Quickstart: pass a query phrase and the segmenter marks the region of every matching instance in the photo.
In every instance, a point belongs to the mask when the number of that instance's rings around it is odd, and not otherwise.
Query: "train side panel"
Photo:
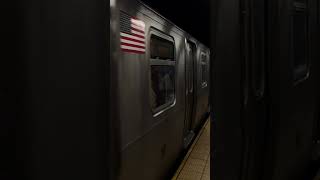
[[[112,61],[112,72],[111,77],[112,85],[113,118],[115,118],[121,123],[121,136],[119,145],[121,149],[120,179],[168,179],[166,177],[183,150],[184,129],[185,123],[186,83],[185,70],[186,48],[186,41],[190,36],[185,32],[139,1],[123,0],[114,1],[117,5],[114,9],[115,14],[111,20],[112,36],[111,46],[114,51],[114,55]],[[144,43],[129,50],[126,42],[132,43],[131,37],[124,40],[122,32],[130,29],[132,21],[142,23],[144,27],[140,33],[142,39],[146,39]],[[209,84],[197,91],[194,99],[198,99],[195,114],[196,122],[195,127],[199,125],[201,116],[208,111],[208,88]],[[197,57],[197,67],[204,68],[205,76],[209,73],[209,51],[201,44],[197,42],[206,56],[206,63],[201,66],[200,59]],[[151,44],[157,44],[166,50],[159,50],[157,46]],[[195,74],[198,77],[201,73],[199,68]],[[197,50],[198,57],[200,57],[200,50]],[[200,87],[197,80],[197,90]],[[171,50],[175,50],[171,57]]]
[[[146,50],[144,54],[127,53],[120,50],[119,56],[116,63],[117,73],[113,75],[115,80],[119,82],[117,88],[119,95],[117,98],[118,104],[117,113],[121,126],[121,146],[122,150],[121,171],[120,179],[165,179],[168,172],[179,155],[182,149],[184,118],[184,105],[185,101],[183,92],[185,87],[184,76],[184,55],[185,43],[184,38],[181,33],[170,24],[159,18],[152,12],[139,3],[134,1],[119,1],[119,19],[122,12],[129,16],[139,19],[145,23],[145,28]],[[156,113],[152,112],[150,89],[152,85],[151,78],[150,51],[150,40],[152,32],[172,38],[174,40],[175,54],[175,68],[175,100],[170,106]]]

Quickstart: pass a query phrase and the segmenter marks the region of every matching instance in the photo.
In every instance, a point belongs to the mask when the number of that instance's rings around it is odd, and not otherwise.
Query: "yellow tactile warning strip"
[[[210,119],[208,119],[196,138],[188,152],[177,171],[172,179],[173,180],[210,180]]]

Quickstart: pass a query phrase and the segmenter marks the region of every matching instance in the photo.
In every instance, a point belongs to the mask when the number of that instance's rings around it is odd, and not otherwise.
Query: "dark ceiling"
[[[141,0],[145,3],[161,14],[174,23],[186,31],[200,41],[209,47],[210,40],[209,35],[210,37],[210,4],[209,0],[201,0],[193,1],[193,3],[188,3],[188,1],[178,0]]]

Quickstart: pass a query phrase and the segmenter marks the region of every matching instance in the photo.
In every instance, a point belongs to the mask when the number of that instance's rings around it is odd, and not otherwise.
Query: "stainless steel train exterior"
[[[112,116],[120,125],[119,145],[121,154],[119,179],[153,179],[166,179],[170,170],[183,150],[192,139],[194,130],[198,128],[208,114],[209,110],[209,66],[210,52],[208,48],[140,1],[130,0],[110,0],[110,6],[111,14],[110,25],[111,71],[111,94]]]

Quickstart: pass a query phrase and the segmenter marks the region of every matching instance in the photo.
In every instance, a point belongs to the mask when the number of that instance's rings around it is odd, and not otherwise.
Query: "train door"
[[[196,46],[193,42],[187,41],[186,46],[186,53],[185,74],[185,89],[186,95],[185,93],[186,98],[185,123],[185,132],[184,147],[186,148],[190,143],[193,138],[194,134],[192,130],[193,117],[194,103],[194,71],[194,67],[196,51]]]
[[[315,114],[314,110],[316,106],[315,102],[316,98],[315,83],[316,67],[313,65],[318,62],[317,53],[319,52],[316,28],[317,20],[317,13],[316,11],[318,0],[272,0],[268,2],[270,8],[268,18],[269,29],[268,46],[269,51],[268,66],[269,66],[267,75],[269,90],[269,102],[270,140],[268,146],[269,148],[267,158],[268,166],[266,179],[272,179],[276,180],[289,179],[293,180],[300,179],[309,179],[305,176],[308,174],[307,169],[310,167],[312,147],[312,133]]]
[[[266,143],[267,111],[266,94],[266,62],[265,60],[267,56],[266,39],[267,38],[266,33],[266,1],[263,0],[258,2],[254,0],[242,0],[242,8],[244,13],[243,18],[243,32],[242,36],[243,50],[243,65],[242,65],[244,74],[243,89],[244,94],[243,97],[243,107],[244,125],[245,145],[243,153],[243,179],[251,180],[260,179],[263,174],[264,151]]]

